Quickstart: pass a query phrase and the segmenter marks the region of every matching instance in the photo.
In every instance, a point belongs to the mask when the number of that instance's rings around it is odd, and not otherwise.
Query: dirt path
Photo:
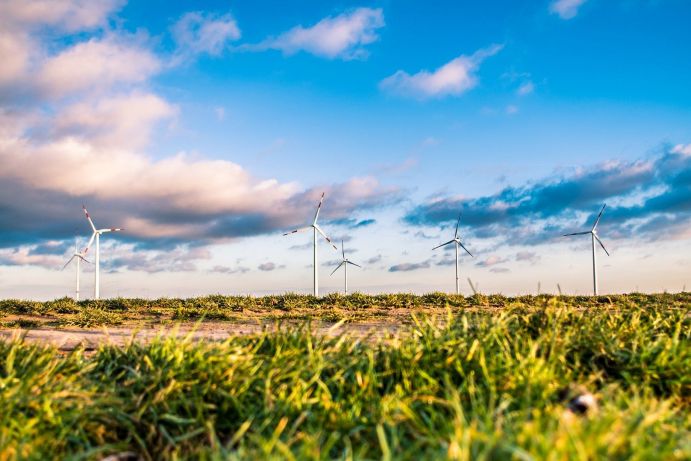
[[[22,336],[27,343],[40,343],[55,346],[64,351],[69,351],[81,346],[88,350],[96,349],[100,344],[123,345],[132,340],[146,344],[157,337],[189,337],[193,340],[223,341],[229,337],[247,335],[276,330],[279,324],[254,322],[254,323],[206,322],[202,323],[182,323],[171,326],[142,327],[138,326],[92,328],[94,329],[68,328],[53,329],[49,328],[9,329],[0,329],[0,340],[8,340]],[[404,328],[403,324],[388,322],[364,322],[339,324],[324,322],[312,323],[312,330],[316,335],[337,336],[346,335],[357,338],[372,340],[384,338],[400,332]]]

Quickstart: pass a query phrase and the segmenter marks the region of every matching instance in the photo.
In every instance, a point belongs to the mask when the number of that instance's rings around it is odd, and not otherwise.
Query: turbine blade
[[[458,232],[461,218],[461,214],[459,211],[459,214],[455,231],[455,238],[458,238]]]
[[[72,261],[75,257],[77,255],[73,255],[65,264],[62,268],[61,270],[64,270]]]
[[[363,267],[355,263],[348,260],[348,261],[345,262],[348,264],[350,264],[360,268],[361,268]]]
[[[88,251],[91,245],[92,245],[97,233],[97,231],[94,231],[90,239],[87,244],[87,245],[82,252],[84,254],[86,254]]]
[[[323,231],[319,226],[315,224],[314,226],[316,229],[324,238],[335,250],[337,250],[337,246],[333,244],[333,243],[331,240]]]
[[[593,232],[591,231],[587,231],[583,232],[579,232],[575,233],[565,234],[562,236],[567,236],[584,235],[590,234]]]
[[[458,242],[461,247],[472,257],[474,257],[464,245],[459,241],[460,242]]]
[[[312,226],[307,226],[305,227],[299,228],[289,232],[283,234],[283,236],[286,236],[292,234],[306,231],[312,228],[310,227]]]
[[[609,252],[608,251],[605,247],[603,243],[597,235],[594,235],[595,238],[598,242],[607,255],[610,256]]]
[[[85,214],[86,218],[91,226],[93,231],[95,232],[96,230],[96,228],[84,204],[83,206],[83,210]]]
[[[434,250],[447,245],[456,242],[456,240],[454,239],[442,244],[435,247],[431,250]]]
[[[342,242],[342,258],[345,259],[344,244],[343,239]]]
[[[598,224],[605,209],[606,205],[606,203],[605,203],[602,208],[596,219],[596,220],[592,228],[594,231]]]
[[[346,261],[342,261],[332,272],[330,275],[333,275],[345,262]]]
[[[471,289],[476,296],[477,292],[476,288],[473,284],[470,278],[468,276],[467,280],[471,288]]]
[[[108,228],[106,229],[101,229],[97,231],[100,233],[117,232],[125,230],[121,228]]]
[[[325,193],[323,192],[321,196],[321,198],[317,208],[316,211],[314,219],[313,224],[316,224],[317,222],[320,210],[321,207],[324,200]]]
[[[78,255],[79,258],[85,262],[90,264],[94,264],[93,263],[85,258],[81,255]]]

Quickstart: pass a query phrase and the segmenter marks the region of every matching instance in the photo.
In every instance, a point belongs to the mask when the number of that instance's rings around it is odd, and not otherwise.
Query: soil
[[[63,351],[70,351],[80,347],[88,351],[97,349],[100,345],[116,345],[121,346],[133,341],[140,343],[146,343],[158,337],[167,337],[188,338],[194,341],[223,341],[230,337],[256,334],[265,331],[274,331],[289,324],[296,324],[300,322],[285,321],[279,322],[256,321],[252,322],[182,322],[170,325],[150,324],[127,325],[114,327],[82,328],[52,328],[40,326],[29,328],[0,329],[0,340],[8,340],[21,337],[28,343],[39,343],[54,346]],[[311,322],[310,326],[314,334],[335,337],[346,335],[358,339],[373,341],[393,337],[409,326],[401,322],[381,321],[374,321],[351,323],[320,322]]]

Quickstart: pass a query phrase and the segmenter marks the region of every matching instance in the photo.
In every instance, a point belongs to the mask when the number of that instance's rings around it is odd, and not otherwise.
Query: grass
[[[380,459],[391,460],[454,459],[691,459],[691,321],[688,295],[631,296],[612,298],[513,298],[481,299],[434,296],[428,298],[401,296],[412,308],[424,308],[428,303],[446,310],[440,316],[413,315],[409,333],[386,341],[372,342],[312,335],[308,323],[217,343],[170,339],[121,347],[103,346],[90,356],[79,350],[64,355],[53,348],[13,341],[0,343],[0,459],[99,459],[110,454],[131,451],[146,459]],[[290,311],[327,305],[332,310],[398,308],[377,297],[368,297],[373,305],[358,306],[361,298],[322,300],[306,297],[273,298]],[[581,417],[568,412],[563,390],[584,386],[598,398],[600,409]],[[80,303],[76,309],[64,301],[32,306],[45,315],[63,307],[72,315],[87,307],[112,312],[131,312],[130,301],[119,300],[112,306]],[[241,298],[203,298],[221,312],[232,312]],[[147,301],[155,309],[195,308],[197,301],[174,300],[169,308]],[[246,298],[242,310],[270,302],[265,298]]]
[[[68,326],[93,327],[139,323],[159,324],[181,321],[197,321],[232,322],[258,319],[273,320],[294,320],[317,319],[333,322],[343,320],[349,322],[372,320],[387,320],[402,323],[410,323],[410,313],[441,314],[450,309],[455,313],[471,310],[492,310],[523,307],[528,308],[545,308],[554,298],[549,295],[510,297],[478,294],[468,297],[436,293],[424,295],[400,294],[365,295],[356,293],[346,296],[334,294],[319,298],[311,296],[292,294],[258,297],[217,295],[183,299],[171,298],[149,299],[134,299],[118,298],[95,301],[91,300],[76,302],[70,298],[62,298],[46,302],[8,299],[0,301],[0,320],[6,317],[6,323],[22,319],[46,324],[52,327]],[[557,298],[564,306],[579,309],[604,308],[623,309],[642,306],[651,309],[685,308],[691,305],[691,293],[646,295],[635,294],[593,297],[583,296],[561,296]]]

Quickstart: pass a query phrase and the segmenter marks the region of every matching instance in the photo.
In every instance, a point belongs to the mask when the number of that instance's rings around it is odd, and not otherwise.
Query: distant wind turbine
[[[594,295],[597,296],[598,294],[598,286],[596,253],[596,249],[595,242],[597,241],[602,248],[608,256],[610,255],[603,243],[600,239],[597,232],[597,227],[599,223],[606,206],[606,204],[604,204],[599,214],[598,215],[594,224],[590,231],[579,232],[575,233],[566,234],[563,236],[591,235],[592,249],[593,273],[593,285]]]
[[[313,222],[309,225],[283,234],[284,236],[295,233],[307,231],[311,229],[313,230],[313,250],[314,284],[313,293],[316,298],[318,295],[318,262],[317,239],[317,233],[321,234],[324,238],[333,248],[337,250],[337,248],[318,225],[317,222],[321,206],[324,200],[324,194],[323,192],[320,201],[317,207]]]
[[[76,257],[76,291],[75,300],[78,301],[80,300],[80,261],[90,263],[85,257],[86,249],[81,252],[78,251],[78,241],[75,237],[75,251],[71,257],[63,267],[62,270],[64,270]]]
[[[342,259],[341,263],[337,266],[331,274],[332,276],[342,265],[344,268],[345,285],[344,292],[347,296],[348,293],[348,283],[347,270],[348,264],[358,267],[362,268],[363,267],[353,262],[346,258],[344,248],[343,239],[342,241]]]
[[[459,227],[461,216],[460,212],[459,214],[457,224],[454,236],[455,238],[432,249],[434,250],[444,246],[451,244],[455,244],[455,257],[456,279],[456,295],[460,294],[459,283],[459,247],[463,248],[472,258],[473,256],[462,243],[460,239],[459,232]]]
[[[97,229],[94,224],[85,206],[83,206],[83,210],[93,232],[91,237],[83,253],[86,254],[95,239],[96,246],[95,255],[95,272],[94,295],[94,299],[100,299],[100,237],[103,233],[123,231],[125,229],[119,228],[113,228]]]

